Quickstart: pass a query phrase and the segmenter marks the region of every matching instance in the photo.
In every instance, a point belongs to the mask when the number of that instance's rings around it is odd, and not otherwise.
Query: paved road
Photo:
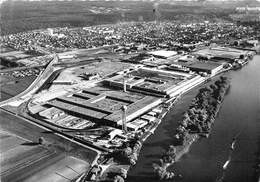
[[[39,75],[38,76],[34,81],[26,90],[15,96],[11,98],[4,101],[0,102],[0,107],[1,107],[9,103],[10,102],[16,101],[17,100],[21,97],[27,94],[34,89],[37,90],[37,88],[41,88],[39,87],[45,82],[41,82],[44,76],[49,70],[53,65],[54,62],[57,62],[58,58],[55,54],[54,57],[48,64],[48,65],[44,71]],[[50,73],[49,75],[51,75]]]
[[[32,141],[37,142],[38,138],[42,136],[43,137],[48,141],[52,143],[56,143],[58,145],[62,144],[62,145],[71,147],[73,148],[73,151],[77,152],[77,150],[83,154],[88,151],[94,151],[97,155],[92,162],[91,166],[95,164],[97,160],[101,153],[101,152],[82,143],[76,141],[53,130],[42,125],[36,123],[19,115],[3,109],[0,109],[1,121],[0,125],[2,129],[7,130],[10,132],[17,134],[17,135]]]

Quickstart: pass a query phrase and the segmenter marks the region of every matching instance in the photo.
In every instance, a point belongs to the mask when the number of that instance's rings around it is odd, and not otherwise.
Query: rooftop
[[[206,62],[195,62],[191,64],[187,64],[187,67],[192,68],[197,68],[201,69],[212,70],[222,65],[223,64],[218,63]]]
[[[168,58],[172,56],[177,55],[177,52],[175,51],[169,51],[163,50],[160,50],[156,51],[149,52],[147,53],[155,56],[156,56]]]
[[[121,110],[122,106],[127,106],[127,115],[128,121],[137,117],[142,113],[147,111],[162,101],[159,98],[151,96],[147,96],[135,93],[125,92],[118,90],[113,90],[109,88],[105,87],[101,87],[97,86],[97,87],[76,92],[65,96],[59,97],[48,102],[47,105],[51,105],[52,107],[56,108],[79,115],[84,118],[91,118],[97,121],[101,122],[107,121],[107,122],[119,124],[122,118],[122,112]]]

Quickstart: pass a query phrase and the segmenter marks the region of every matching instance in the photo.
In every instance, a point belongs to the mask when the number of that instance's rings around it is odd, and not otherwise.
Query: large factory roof
[[[195,62],[191,64],[189,64],[185,65],[189,68],[195,68],[209,70],[213,70],[223,65],[219,63],[214,63],[210,62],[212,63],[206,62]]]
[[[106,79],[106,83],[110,85],[111,86],[117,87],[122,89],[125,88],[131,90],[131,89],[136,91],[137,89],[140,93],[149,94],[155,96],[162,97],[166,96],[171,89],[176,86],[177,86],[192,76],[191,74],[174,71],[170,71],[158,69],[146,68],[140,68],[140,69],[132,71],[127,75],[117,75],[113,77]]]
[[[128,120],[132,119],[139,116],[142,113],[149,110],[152,107],[156,105],[162,101],[158,97],[146,96],[139,94],[132,93],[119,91],[114,90],[113,92],[108,89],[105,93],[105,87],[99,89],[97,88],[93,92],[89,90],[84,90],[80,93],[78,92],[65,96],[59,97],[55,99],[48,102],[48,105],[69,112],[88,118],[92,118],[97,121],[104,121],[108,122],[112,124],[118,124],[122,119],[122,112],[121,110],[122,106],[127,106],[127,111],[126,113]]]
[[[142,99],[138,101],[127,106],[127,110],[126,113],[127,117],[135,113],[137,113],[146,106],[147,106],[159,100],[161,100],[155,97],[153,97],[147,96]],[[119,109],[119,111],[112,113],[114,114],[109,115],[106,117],[104,118],[106,119],[113,122],[117,122],[121,121],[122,117],[122,113]],[[138,114],[134,117],[136,117],[140,114]]]

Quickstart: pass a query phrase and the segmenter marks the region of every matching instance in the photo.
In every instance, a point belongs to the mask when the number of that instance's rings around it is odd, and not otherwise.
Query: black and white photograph
[[[260,0],[0,0],[0,164],[0,182],[260,182]]]

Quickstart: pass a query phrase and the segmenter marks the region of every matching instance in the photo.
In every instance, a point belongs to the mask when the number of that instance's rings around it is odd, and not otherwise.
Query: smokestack
[[[161,14],[158,7],[159,5],[159,3],[155,3],[153,6],[153,12],[156,13],[156,21],[159,21],[159,19],[161,16]]]
[[[122,108],[122,129],[123,133],[127,133],[127,129],[126,122],[127,124],[126,117],[126,112],[127,108],[124,104],[124,106],[122,106],[121,110]]]
[[[123,19],[124,22],[125,20],[125,12],[124,9],[121,13],[121,15]]]
[[[125,80],[124,83],[124,88],[123,89],[125,93],[126,91],[126,86],[127,80]]]

